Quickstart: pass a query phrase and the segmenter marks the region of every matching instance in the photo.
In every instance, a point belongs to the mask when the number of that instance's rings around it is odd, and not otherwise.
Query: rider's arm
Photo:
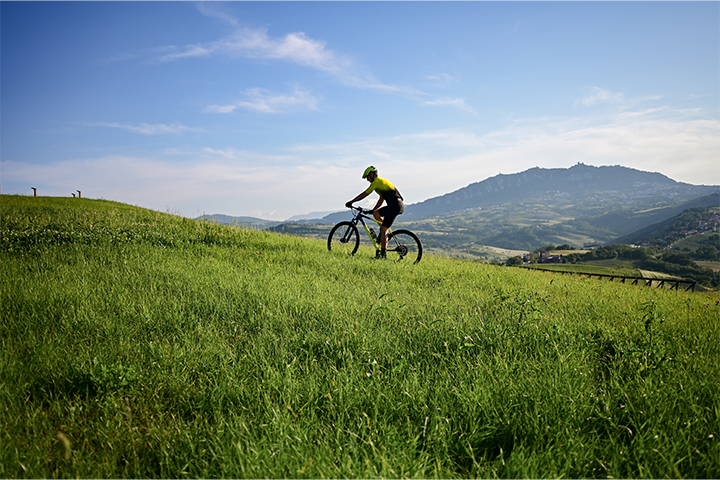
[[[352,200],[346,203],[346,206],[348,206],[353,203],[356,202],[360,201],[367,197],[370,194],[364,191],[358,195]]]
[[[375,211],[377,211],[382,205],[384,201],[383,197],[380,197],[377,203],[373,208],[372,210]]]

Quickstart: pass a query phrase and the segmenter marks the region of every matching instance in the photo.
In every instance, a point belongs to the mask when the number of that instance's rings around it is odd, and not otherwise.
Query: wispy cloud
[[[593,86],[586,89],[586,93],[583,97],[576,100],[575,106],[581,105],[587,107],[594,106],[603,103],[618,103],[623,101],[625,97],[623,93],[613,93],[602,88]]]
[[[431,81],[438,86],[442,87],[446,87],[453,83],[459,82],[459,78],[454,76],[447,73],[438,73],[436,74],[426,75],[425,78]]]
[[[474,109],[466,104],[465,99],[460,98],[441,97],[434,100],[424,101],[420,102],[422,106],[428,106],[451,107],[458,108],[474,115],[478,114]]]
[[[218,159],[229,160],[236,162],[246,162],[252,164],[264,165],[274,167],[286,165],[293,162],[297,159],[290,155],[278,155],[262,154],[242,149],[238,149],[230,147],[224,148],[203,147],[202,154],[203,161],[209,161],[214,162]],[[194,153],[197,157],[197,152]]]
[[[173,124],[169,125],[163,124],[155,124],[141,123],[136,125],[113,122],[97,122],[93,123],[87,123],[82,125],[93,127],[102,127],[115,128],[138,134],[147,135],[179,134],[189,132],[198,132],[203,131],[203,129],[184,126],[179,124]]]
[[[664,97],[661,95],[649,95],[638,97],[628,97],[622,92],[614,92],[595,86],[585,88],[585,94],[580,98],[575,101],[574,106],[594,107],[604,104],[612,105],[624,109],[634,108],[641,104],[646,102],[657,101]]]
[[[197,4],[197,9],[204,15],[209,17],[216,18],[234,27],[238,27],[239,23],[233,15],[228,13],[221,8],[221,4],[213,2],[201,2]]]
[[[318,105],[319,99],[308,92],[296,88],[292,93],[286,94],[273,94],[264,89],[256,88],[246,89],[244,93],[245,99],[233,103],[228,105],[210,105],[203,110],[206,112],[223,114],[232,112],[238,109],[245,109],[257,112],[270,114],[285,113],[294,110],[301,109],[318,110]]]
[[[335,75],[339,75],[351,68],[351,62],[347,59],[341,57],[326,47],[325,43],[308,37],[302,32],[290,33],[281,38],[271,38],[264,29],[238,28],[228,37],[212,42],[201,44],[193,44],[182,47],[172,47],[169,52],[160,55],[158,59],[165,62],[194,57],[205,57],[215,55],[284,60],[304,66],[315,68]]]
[[[235,57],[284,61],[323,72],[332,76],[342,83],[353,88],[372,89],[394,93],[421,95],[419,90],[409,87],[385,84],[377,80],[369,73],[356,64],[354,60],[329,48],[325,41],[312,38],[303,32],[292,32],[280,37],[270,36],[266,29],[241,26],[239,21],[232,15],[219,9],[213,5],[201,3],[198,8],[204,15],[219,19],[233,28],[232,34],[216,41],[178,46],[165,46],[155,49],[154,59],[161,62],[171,62],[189,58],[222,57],[231,58]]]

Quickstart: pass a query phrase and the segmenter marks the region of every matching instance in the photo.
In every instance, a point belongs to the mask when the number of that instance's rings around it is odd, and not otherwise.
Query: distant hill
[[[247,227],[264,229],[278,225],[283,222],[271,221],[253,217],[242,216],[238,217],[221,214],[214,214],[210,215],[206,214],[196,218],[198,220],[202,220],[217,223],[223,225],[235,225]]]
[[[575,213],[581,217],[594,217],[604,214],[609,216],[595,220],[601,229],[607,224],[625,223],[620,231],[628,233],[680,212],[660,212],[662,208],[670,207],[719,191],[719,186],[692,185],[675,181],[660,173],[643,171],[620,166],[607,166],[595,167],[580,163],[570,168],[547,169],[538,167],[514,174],[501,174],[444,195],[406,206],[406,212],[397,220],[404,222],[415,221],[431,217],[453,215],[466,211],[479,210],[488,207],[532,201],[539,201],[551,204],[562,198],[564,204],[582,202],[586,208]],[[349,217],[349,212],[337,212],[316,220],[309,220],[304,223],[333,224]],[[649,221],[642,220],[643,214],[633,215],[628,212],[618,214],[612,213],[628,209],[633,212],[645,209],[657,209],[648,215]]]
[[[334,213],[334,211],[325,211],[323,212],[312,212],[305,214],[295,215],[285,220],[287,222],[306,220],[318,220],[330,214]]]
[[[683,231],[700,229],[700,223],[720,209],[720,193],[708,195],[674,208],[666,210],[666,213],[675,213],[675,215],[624,236],[615,239],[612,243],[625,244],[637,244],[644,243],[666,245],[677,238],[684,237]]]
[[[717,191],[717,186],[698,186],[677,182],[659,173],[647,172],[620,166],[607,166],[595,167],[580,163],[567,169],[560,168],[556,169],[533,168],[520,173],[505,175],[501,174],[450,193],[408,207],[403,220],[414,220],[431,216],[507,203],[519,202],[526,200],[566,195],[585,197],[601,192],[608,192],[619,200],[623,199],[630,200],[666,196],[670,198],[681,196],[691,199]]]
[[[471,252],[479,245],[521,250],[533,250],[542,246],[567,244],[578,247],[590,244],[611,244],[618,238],[679,214],[684,210],[713,200],[698,200],[708,195],[720,193],[720,186],[693,185],[676,181],[660,173],[643,171],[620,166],[593,167],[579,163],[573,167],[556,169],[534,168],[515,174],[495,176],[444,195],[406,206],[406,210],[395,223],[420,233],[423,242],[428,248],[449,252],[458,251]],[[303,220],[276,227],[283,231],[304,232],[297,223],[321,225],[332,224],[351,218],[349,211],[328,215],[319,220]]]

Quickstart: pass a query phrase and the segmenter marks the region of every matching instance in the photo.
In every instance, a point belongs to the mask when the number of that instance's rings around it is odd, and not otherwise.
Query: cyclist
[[[377,203],[372,210],[374,218],[381,223],[380,232],[380,242],[381,250],[377,252],[376,258],[386,258],[386,252],[388,240],[387,235],[387,231],[392,225],[396,217],[404,212],[404,207],[403,198],[395,186],[389,181],[378,176],[377,169],[373,166],[368,166],[364,172],[362,178],[370,182],[370,187],[345,204],[346,207],[351,208],[353,203],[360,201],[369,196],[374,190],[378,193],[380,197]],[[381,208],[384,201],[387,205]]]

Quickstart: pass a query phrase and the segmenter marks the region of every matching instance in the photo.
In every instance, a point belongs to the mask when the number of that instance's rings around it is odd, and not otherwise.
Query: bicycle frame
[[[367,234],[375,248],[377,250],[381,248],[379,241],[380,237],[378,232],[377,238],[377,242],[373,237],[370,231],[370,229],[365,222],[364,219],[371,220],[381,226],[382,222],[377,220],[373,217],[366,215],[364,210],[359,207],[353,207],[351,208],[356,211],[353,214],[353,218],[350,223],[355,226],[360,222],[362,224]],[[388,238],[392,232],[392,228],[388,228]]]

